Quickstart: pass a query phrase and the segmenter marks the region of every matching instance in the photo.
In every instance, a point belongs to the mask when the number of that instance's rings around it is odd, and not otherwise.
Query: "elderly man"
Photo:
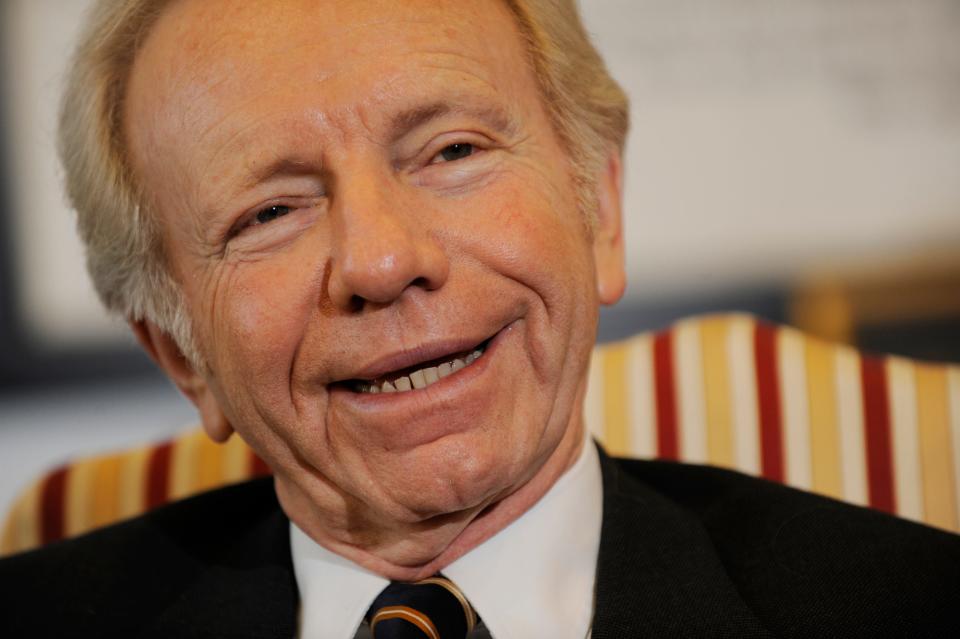
[[[624,289],[620,202],[621,154],[627,123],[626,100],[587,39],[572,0],[270,0],[105,0],[98,5],[78,53],[63,114],[63,156],[95,284],[108,307],[127,316],[142,346],[196,406],[213,440],[240,435],[271,466],[275,478],[216,491],[113,528],[2,563],[6,636],[215,636],[230,637],[479,636],[508,637],[719,636],[723,637],[925,635],[957,621],[959,545],[953,536],[722,471],[609,459],[586,438],[581,409],[599,305],[615,303]]]

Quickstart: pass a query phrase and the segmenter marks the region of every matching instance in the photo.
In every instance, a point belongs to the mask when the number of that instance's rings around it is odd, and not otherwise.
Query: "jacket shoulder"
[[[646,485],[684,509],[702,524],[729,576],[743,598],[775,633],[787,636],[817,636],[825,628],[843,628],[853,636],[897,636],[898,632],[960,627],[960,536],[944,531],[732,471],[712,467],[663,462],[615,460],[621,474]],[[918,632],[912,636],[937,636]]]
[[[62,636],[127,636],[130,631],[138,635],[154,621],[183,603],[184,594],[206,579],[210,571],[240,574],[272,561],[282,563],[289,550],[286,521],[277,504],[271,480],[261,479],[216,490],[174,503],[121,523],[0,561],[0,588],[7,606],[18,614],[0,619],[2,636],[45,635],[45,631]]]

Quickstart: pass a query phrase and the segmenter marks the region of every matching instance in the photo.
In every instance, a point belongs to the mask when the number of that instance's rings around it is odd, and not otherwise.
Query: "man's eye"
[[[286,206],[276,205],[275,206],[271,206],[260,211],[256,214],[255,221],[256,224],[264,224],[270,222],[291,212],[291,208]]]
[[[470,156],[474,153],[474,145],[467,143],[457,143],[448,146],[441,150],[440,155],[444,161],[451,162],[457,160],[463,159]]]

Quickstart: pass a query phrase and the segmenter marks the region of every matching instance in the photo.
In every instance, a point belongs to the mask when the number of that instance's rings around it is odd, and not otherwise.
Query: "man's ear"
[[[593,238],[593,248],[597,274],[597,288],[599,300],[603,305],[611,305],[619,301],[624,292],[626,284],[622,216],[622,160],[619,150],[613,150],[609,155],[604,168],[598,177],[597,222]]]
[[[205,430],[210,438],[218,442],[225,442],[233,432],[233,428],[222,411],[218,402],[204,377],[196,372],[172,337],[149,320],[129,321],[136,339],[153,361],[161,368],[180,390],[196,407],[199,413]]]

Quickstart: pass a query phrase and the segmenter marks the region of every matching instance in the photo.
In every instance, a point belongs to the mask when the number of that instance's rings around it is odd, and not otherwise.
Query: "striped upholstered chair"
[[[727,467],[960,532],[960,368],[887,357],[868,357],[852,349],[812,339],[792,329],[765,324],[743,315],[720,315],[683,320],[667,330],[597,347],[592,363],[586,407],[588,427],[613,455],[667,458]],[[21,495],[6,520],[0,551],[6,555],[86,531],[211,488],[270,472],[236,436],[223,446],[212,443],[196,428],[168,441],[133,450],[75,461],[46,475]]]

